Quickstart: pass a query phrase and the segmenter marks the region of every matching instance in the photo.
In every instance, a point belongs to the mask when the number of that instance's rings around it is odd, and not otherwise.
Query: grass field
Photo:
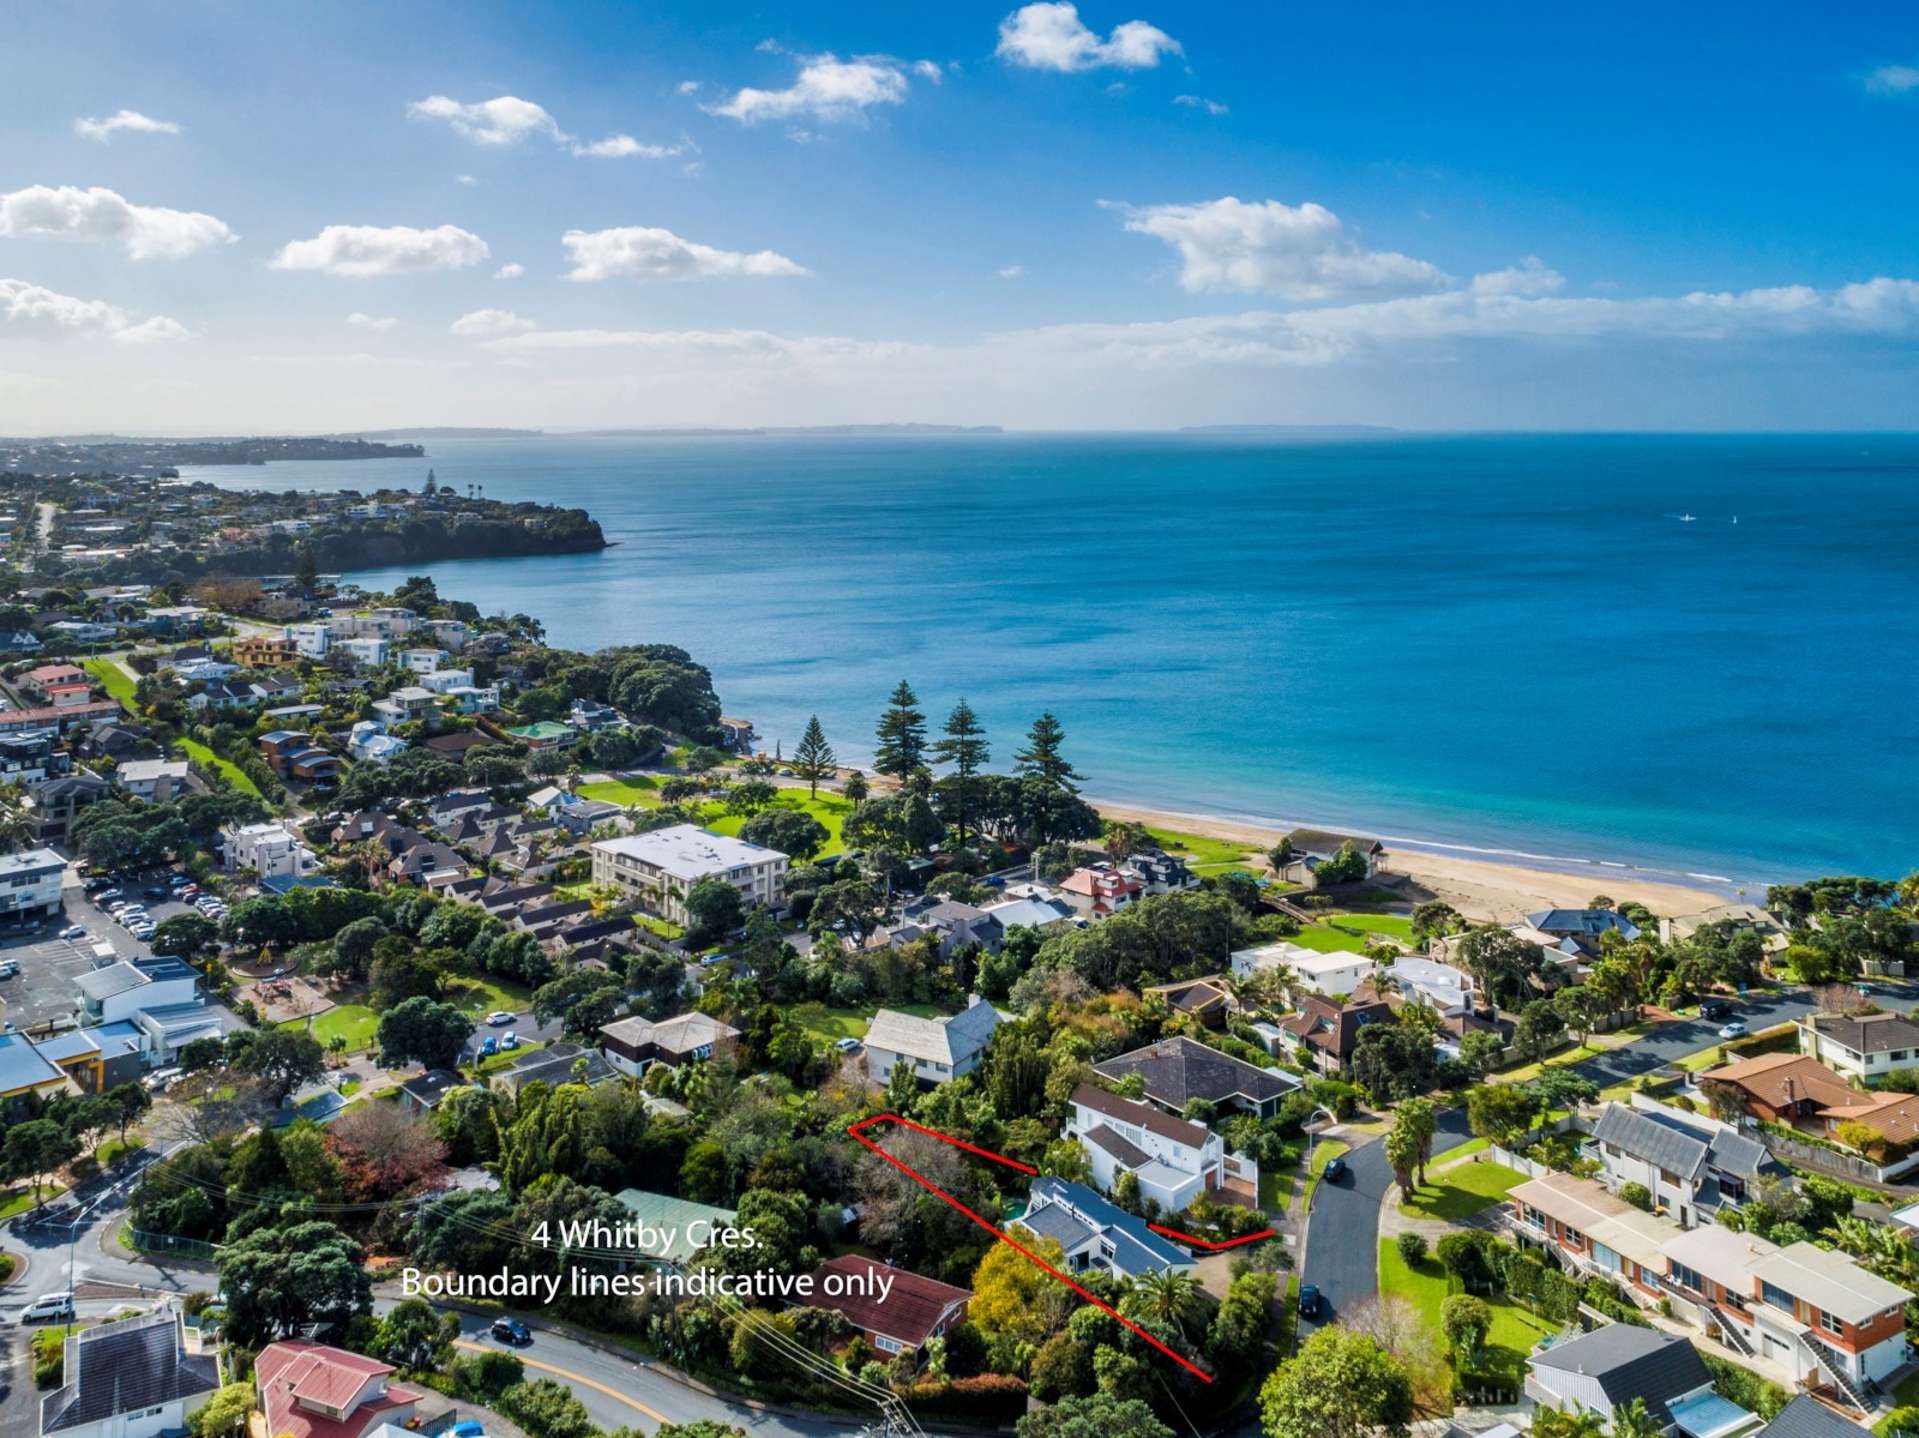
[[[134,712],[136,681],[118,664],[103,657],[84,660],[82,667],[97,682],[110,698],[118,702],[129,712]]]
[[[1445,1299],[1454,1291],[1449,1276],[1430,1253],[1415,1270],[1404,1262],[1393,1240],[1382,1240],[1379,1246],[1379,1290],[1382,1296],[1396,1295],[1406,1299],[1444,1347],[1440,1312]],[[1484,1296],[1494,1315],[1480,1367],[1507,1376],[1522,1373],[1526,1358],[1538,1341],[1556,1331],[1555,1327],[1500,1297]]]
[[[1405,916],[1393,915],[1350,913],[1336,913],[1327,917],[1326,923],[1354,929],[1411,946],[1414,942],[1411,919]]]
[[[790,1016],[811,1034],[830,1041],[846,1038],[864,1039],[875,1009],[830,1008],[818,1003],[804,1003],[790,1009]],[[887,1005],[896,1011],[926,1018],[944,1017],[947,1011],[936,1005],[924,1004]]]
[[[841,824],[854,807],[851,802],[835,794],[823,793],[815,797],[800,789],[782,788],[773,806],[809,813],[827,829],[829,837],[819,856],[841,852],[845,847],[841,838]],[[656,781],[645,777],[627,780],[612,780],[581,785],[576,792],[582,797],[632,807],[653,808],[661,804]],[[727,813],[721,803],[708,802],[690,807],[700,823],[718,833],[736,836],[749,817]]]
[[[1402,1206],[1407,1210],[1425,1217],[1457,1222],[1498,1202],[1509,1190],[1525,1180],[1525,1175],[1494,1163],[1466,1163],[1429,1178],[1429,1182],[1416,1188]]]
[[[32,1185],[28,1184],[0,1190],[0,1220],[7,1219],[33,1208],[35,1203]],[[56,1184],[47,1184],[41,1191],[41,1203],[46,1202],[64,1192],[63,1186]]]
[[[577,792],[581,797],[631,807],[656,807],[660,802],[655,781],[644,776],[628,780],[614,780],[580,785]]]
[[[329,1046],[335,1037],[344,1037],[348,1052],[361,1051],[371,1047],[380,1017],[367,1006],[359,1004],[338,1004],[311,1020],[311,1032],[323,1046]],[[309,1020],[294,1019],[284,1022],[280,1027],[296,1029],[307,1027]]]
[[[445,985],[446,999],[467,1014],[480,1014],[496,1010],[513,1011],[524,1010],[530,1001],[530,992],[524,985],[508,983],[490,976],[463,973],[450,976]]]
[[[261,796],[259,788],[239,767],[230,761],[217,755],[205,745],[192,739],[182,738],[177,741],[190,758],[222,775],[234,788],[257,797]]]

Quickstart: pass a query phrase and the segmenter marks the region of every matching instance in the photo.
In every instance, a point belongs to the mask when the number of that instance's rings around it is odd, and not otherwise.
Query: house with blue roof
[[[1163,1271],[1191,1272],[1196,1262],[1190,1253],[1152,1231],[1141,1217],[1124,1211],[1087,1186],[1044,1175],[1033,1180],[1027,1209],[1012,1222],[1037,1238],[1058,1241],[1070,1273],[1098,1269],[1123,1278],[1139,1278]]]

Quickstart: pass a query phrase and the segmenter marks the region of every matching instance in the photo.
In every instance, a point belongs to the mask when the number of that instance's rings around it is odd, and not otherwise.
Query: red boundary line
[[[1151,1345],[1205,1382],[1212,1383],[1212,1377],[1176,1351],[996,1227],[909,1166],[892,1156],[861,1131],[876,1123],[894,1123],[1030,1175],[1038,1175],[1036,1168],[889,1113],[880,1113],[860,1121],[847,1129],[850,1136],[1044,1271],[1052,1275],[1085,1300],[1101,1309]],[[1211,1249],[1229,1248],[1272,1235],[1273,1230],[1220,1244],[1209,1243],[1151,1224],[1155,1231]]]
[[[1212,1251],[1222,1251],[1277,1236],[1277,1230],[1271,1228],[1225,1241],[1209,1241],[1156,1224],[1148,1223],[1149,1230]]]

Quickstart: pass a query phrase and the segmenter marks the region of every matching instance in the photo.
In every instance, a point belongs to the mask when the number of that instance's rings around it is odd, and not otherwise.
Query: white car
[[[512,1023],[514,1015],[505,1011],[493,1011],[486,1016],[485,1023],[490,1026],[499,1027]]]
[[[61,931],[59,937],[68,940],[84,939],[87,935],[87,930],[81,925],[71,925]]]

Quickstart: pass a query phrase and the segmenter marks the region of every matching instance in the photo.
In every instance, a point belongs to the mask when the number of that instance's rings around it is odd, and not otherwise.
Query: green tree
[[[925,716],[919,708],[917,696],[906,681],[902,680],[896,687],[877,725],[874,767],[876,771],[902,781],[924,766],[926,747]]]
[[[781,807],[770,807],[760,811],[742,825],[739,836],[742,840],[774,849],[796,860],[811,860],[830,840],[829,830],[812,815],[801,810]]]
[[[188,1424],[195,1438],[230,1438],[244,1430],[254,1402],[254,1388],[250,1380],[225,1384],[217,1389],[204,1405],[188,1416]]]
[[[1604,1430],[1603,1418],[1597,1412],[1577,1407],[1571,1412],[1540,1405],[1533,1410],[1531,1431],[1533,1438],[1600,1438]]]
[[[472,1021],[454,1005],[417,995],[387,1011],[381,1018],[376,1032],[381,1064],[390,1068],[416,1061],[429,1069],[453,1068],[472,1033]]]
[[[172,956],[191,961],[199,958],[214,948],[218,940],[218,928],[214,923],[198,913],[181,913],[166,919],[156,928],[151,944],[154,954]]]
[[[1630,1402],[1614,1411],[1610,1431],[1613,1438],[1658,1438],[1663,1430],[1661,1424],[1650,1414],[1643,1397],[1634,1397]]]
[[[275,1102],[283,1100],[296,1088],[319,1079],[325,1072],[324,1048],[310,1033],[295,1029],[267,1028],[246,1035],[248,1041],[230,1065],[235,1072],[260,1079]]]
[[[1406,1438],[1414,1411],[1412,1382],[1406,1370],[1367,1333],[1326,1326],[1311,1334],[1295,1357],[1284,1362],[1265,1380],[1258,1397],[1266,1438]]]
[[[793,757],[793,767],[798,776],[808,781],[811,794],[816,797],[819,780],[831,777],[835,771],[836,757],[816,714],[809,718]]]
[[[279,1227],[263,1227],[227,1245],[217,1257],[221,1286],[228,1299],[228,1337],[252,1347],[316,1327],[338,1333],[352,1317],[371,1311],[371,1286],[359,1245],[331,1223],[308,1219]]]
[[[1122,1398],[1106,1391],[1066,1398],[1023,1415],[1016,1423],[1017,1438],[1174,1438],[1173,1431],[1160,1421],[1147,1403],[1137,1398]]]
[[[990,758],[990,749],[977,716],[965,699],[961,698],[949,714],[942,731],[943,736],[932,748],[936,761],[953,766],[948,792],[952,795],[958,847],[965,848],[968,837],[968,826],[976,799],[975,791],[979,775]]]
[[[333,936],[334,972],[340,976],[357,979],[365,977],[373,960],[376,946],[389,932],[385,924],[370,915],[347,924]]]
[[[1484,1344],[1492,1326],[1493,1316],[1491,1308],[1484,1300],[1468,1294],[1456,1294],[1445,1298],[1441,1308],[1441,1326],[1446,1339],[1453,1350],[1470,1364]]]
[[[46,1177],[78,1156],[81,1150],[81,1142],[59,1123],[46,1117],[19,1123],[7,1130],[4,1142],[0,1147],[0,1165],[9,1181],[32,1180],[37,1207]]]
[[[444,1367],[460,1331],[458,1315],[452,1312],[440,1313],[421,1298],[403,1299],[380,1321],[373,1346],[380,1357],[400,1368],[415,1373],[429,1373]]]
[[[1026,747],[1015,752],[1015,772],[1023,777],[1034,779],[1051,789],[1069,794],[1078,794],[1080,777],[1061,753],[1065,736],[1063,727],[1052,713],[1044,712],[1031,726]]]
[[[317,590],[319,583],[319,569],[317,559],[310,543],[302,543],[297,554],[294,576],[295,586],[304,594],[310,596]]]
[[[711,942],[738,928],[744,919],[744,904],[740,890],[720,877],[707,877],[696,882],[689,891],[684,902],[690,921],[689,929],[692,935],[705,942]]]
[[[1399,1234],[1395,1241],[1397,1250],[1401,1259],[1408,1267],[1416,1268],[1427,1258],[1428,1244],[1426,1238],[1418,1232],[1409,1231]]]
[[[1538,1114],[1536,1099],[1521,1086],[1509,1084],[1481,1085],[1468,1090],[1466,1096],[1469,1126],[1474,1135],[1502,1147],[1509,1147],[1530,1130]]]

